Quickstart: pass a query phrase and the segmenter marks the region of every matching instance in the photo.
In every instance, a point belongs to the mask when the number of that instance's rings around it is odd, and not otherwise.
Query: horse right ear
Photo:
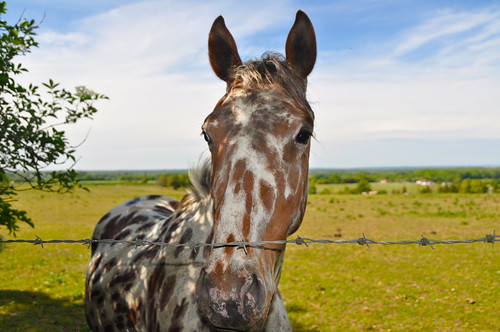
[[[228,83],[232,80],[234,68],[242,64],[241,60],[238,53],[235,41],[225,24],[223,17],[219,16],[214,22],[209,34],[208,46],[210,63],[216,75],[221,79]]]

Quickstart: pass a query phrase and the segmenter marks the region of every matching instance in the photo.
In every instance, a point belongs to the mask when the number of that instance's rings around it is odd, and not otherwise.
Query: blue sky
[[[51,78],[69,88],[82,84],[109,96],[110,100],[98,104],[99,112],[94,119],[69,130],[71,141],[77,144],[90,132],[84,144],[79,148],[77,169],[158,169],[189,168],[206,149],[199,127],[224,92],[224,84],[210,70],[206,50],[208,32],[214,19],[222,13],[237,42],[242,59],[254,58],[269,50],[283,52],[286,38],[298,8],[309,14],[317,33],[318,57],[315,69],[309,78],[309,98],[316,115],[315,134],[310,165],[315,168],[406,166],[500,166],[500,5],[493,1],[256,1],[242,3],[231,1],[117,1],[16,0],[8,2],[6,19],[12,23],[22,16],[43,21],[38,32],[39,48],[21,60],[31,70],[22,80],[38,83]]]

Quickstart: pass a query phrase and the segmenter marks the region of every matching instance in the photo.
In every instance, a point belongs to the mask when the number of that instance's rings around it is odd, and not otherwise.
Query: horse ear
[[[313,68],[316,60],[317,51],[316,46],[316,39],[313,26],[309,18],[302,10],[297,11],[295,22],[289,33],[286,43],[286,58],[288,62],[301,77],[305,78],[309,75]]]
[[[232,78],[233,70],[236,67],[242,64],[241,60],[238,53],[235,41],[225,24],[223,17],[219,16],[214,22],[210,31],[208,45],[210,63],[216,75],[221,79],[229,83]]]

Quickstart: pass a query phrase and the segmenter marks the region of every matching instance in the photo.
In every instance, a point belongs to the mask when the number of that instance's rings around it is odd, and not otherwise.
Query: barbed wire
[[[174,243],[150,241],[137,238],[133,240],[99,239],[65,240],[43,240],[37,236],[35,240],[4,240],[0,239],[0,245],[18,243],[26,243],[36,245],[40,245],[43,249],[45,244],[57,244],[61,243],[68,244],[81,244],[89,247],[93,244],[103,243],[108,244],[121,244],[132,245],[136,248],[140,246],[146,246],[150,245],[190,249],[197,249],[205,247],[212,247],[216,248],[225,247],[236,247],[247,252],[247,247],[257,248],[269,244],[292,244],[309,246],[308,244],[316,243],[323,244],[352,244],[365,245],[369,248],[371,244],[392,245],[407,245],[416,244],[422,246],[429,246],[434,249],[433,245],[440,244],[467,244],[479,242],[490,243],[494,246],[495,242],[500,242],[500,235],[496,235],[495,229],[492,234],[488,234],[481,238],[461,240],[434,240],[421,235],[421,239],[417,240],[391,241],[379,241],[366,238],[364,232],[361,238],[350,240],[333,240],[321,239],[317,240],[298,236],[296,239],[269,241],[254,241],[250,242],[242,241],[238,241],[218,243],[202,243],[190,241],[186,243]]]

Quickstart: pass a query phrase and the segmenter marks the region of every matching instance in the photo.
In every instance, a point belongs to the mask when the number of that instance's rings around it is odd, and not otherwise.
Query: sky
[[[213,20],[221,14],[237,43],[241,59],[246,60],[260,57],[266,51],[284,52],[285,41],[298,9],[306,11],[315,28],[318,46],[318,58],[308,84],[308,98],[316,116],[315,139],[312,143],[310,168],[432,167],[443,166],[500,166],[500,6],[497,1],[278,1],[258,0],[243,2],[230,1],[108,0],[7,0],[7,14],[2,17],[12,24],[22,17],[41,21],[37,39],[40,47],[19,60],[31,71],[22,77],[23,81],[38,84],[52,79],[68,89],[83,85],[111,98],[94,104],[99,110],[92,121],[86,120],[67,130],[71,143],[78,146],[76,170],[186,169],[194,165],[208,151],[200,129],[203,121],[224,93],[226,84],[215,76],[208,63],[207,37]]]

